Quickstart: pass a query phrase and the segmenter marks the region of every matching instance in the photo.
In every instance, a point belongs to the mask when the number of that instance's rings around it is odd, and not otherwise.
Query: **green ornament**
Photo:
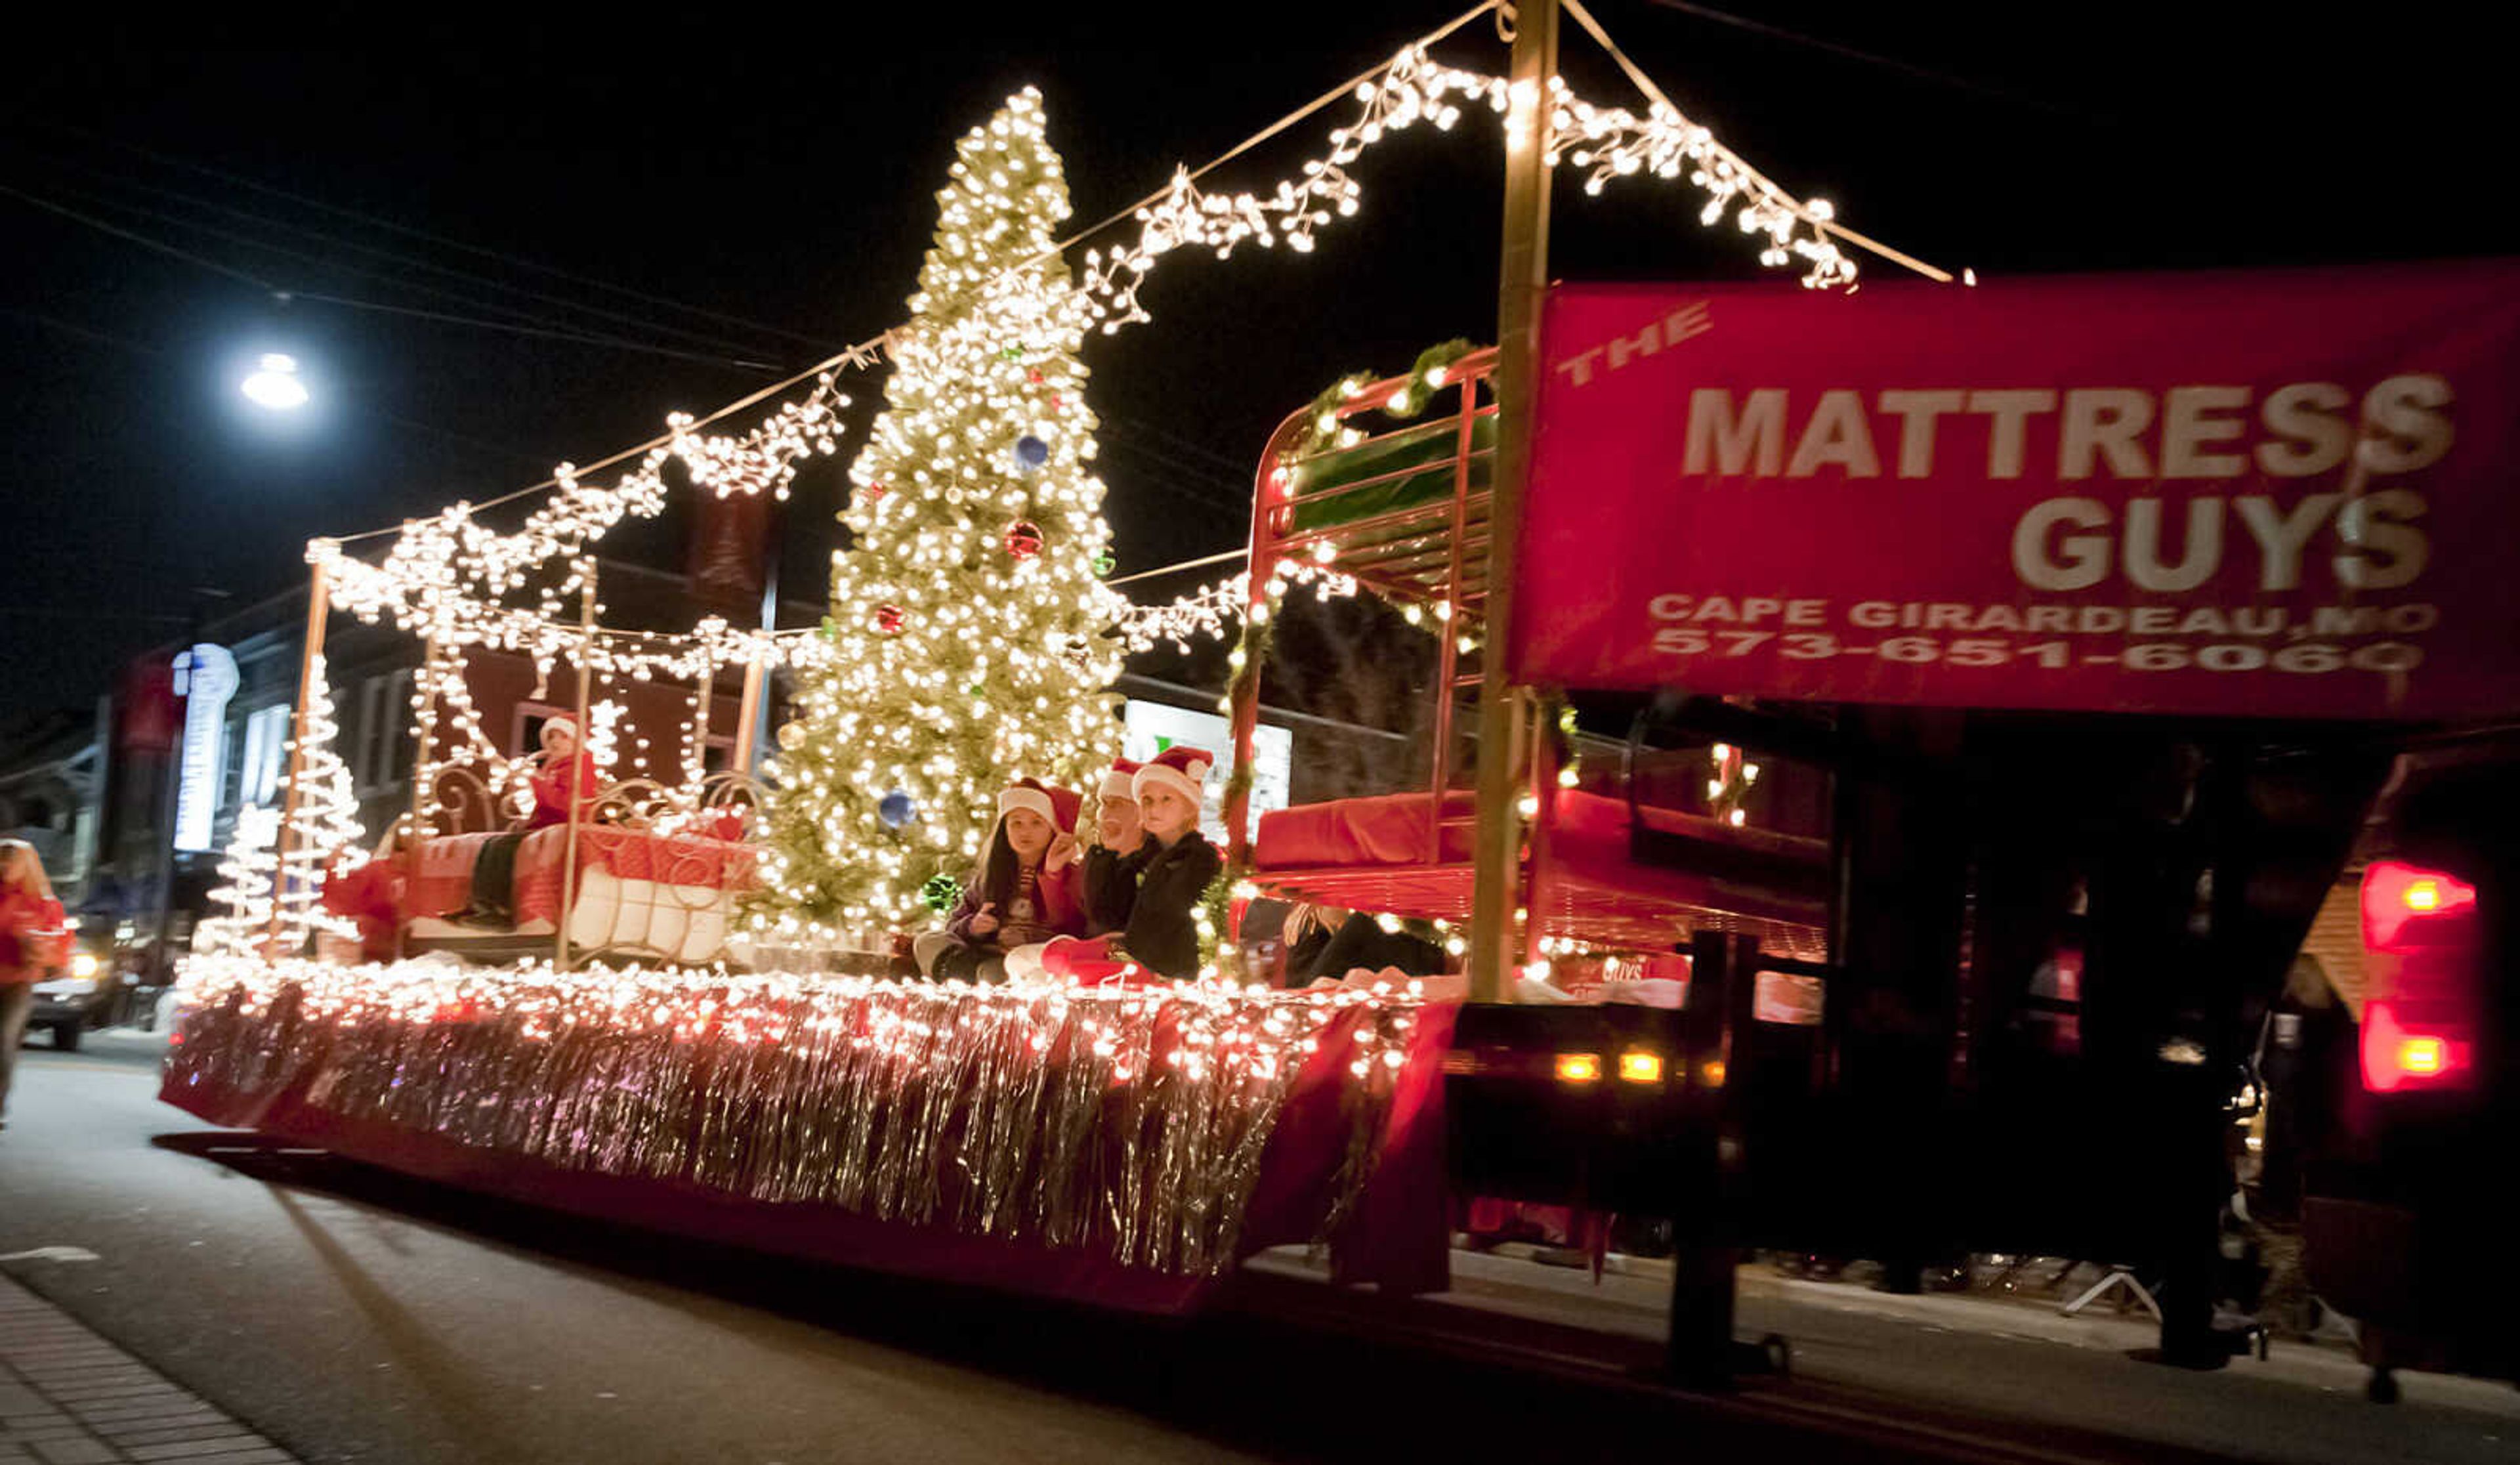
[[[1010,345],[1002,349],[1002,358],[1012,361],[1020,359],[1022,352],[1020,347]]]
[[[951,876],[940,873],[926,882],[922,891],[922,901],[932,911],[939,914],[949,912],[961,896],[961,884]]]
[[[968,686],[966,690],[968,695],[976,700],[982,698],[986,689],[983,683],[975,681]]]
[[[1099,577],[1108,577],[1116,567],[1116,557],[1106,548],[1098,555],[1092,563],[1093,572]]]
[[[833,618],[827,617],[822,619],[818,628],[818,633],[820,637],[828,642],[836,643],[837,625]]]

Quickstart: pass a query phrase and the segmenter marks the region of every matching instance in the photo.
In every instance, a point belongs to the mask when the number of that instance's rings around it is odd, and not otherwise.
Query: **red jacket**
[[[66,958],[67,932],[64,908],[58,900],[16,888],[0,891],[0,984],[33,983],[49,968]]]
[[[320,899],[326,911],[353,919],[359,929],[363,959],[374,962],[389,961],[393,958],[396,930],[405,884],[402,858],[398,855],[370,859],[345,874],[337,867],[328,871]]]
[[[591,754],[581,750],[573,755],[569,766],[546,762],[529,779],[535,805],[527,827],[539,828],[567,822],[569,796],[573,791],[577,797],[579,816],[582,822],[601,788]],[[573,782],[577,787],[573,790],[566,786]]]

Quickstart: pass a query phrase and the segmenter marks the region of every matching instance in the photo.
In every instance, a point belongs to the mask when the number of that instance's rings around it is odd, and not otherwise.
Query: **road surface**
[[[1651,1356],[1660,1298],[1652,1278],[1589,1276],[1495,1259],[1465,1259],[1454,1296],[1401,1306],[1319,1287],[1293,1256],[1267,1258],[1233,1309],[1190,1324],[1107,1316],[825,1269],[666,1240],[495,1203],[216,1130],[155,1101],[155,1049],[140,1035],[103,1034],[77,1056],[26,1051],[9,1131],[0,1135],[0,1268],[178,1384],[309,1462],[506,1462],[1135,1461],[1672,1458],[2086,1460],[2507,1461],[2520,1457],[2520,1394],[2476,1381],[2406,1376],[2408,1403],[2386,1410],[2362,1403],[2351,1360],[2299,1348],[2218,1374],[2189,1374],[2129,1359],[2146,1330],[1968,1299],[1895,1299],[1810,1284],[1746,1283],[1741,1327],[1793,1339],[1796,1377],[1721,1399],[1676,1394],[1621,1371]]]

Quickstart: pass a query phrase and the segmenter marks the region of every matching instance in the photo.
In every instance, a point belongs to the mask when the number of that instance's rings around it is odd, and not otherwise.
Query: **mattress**
[[[1534,821],[1527,904],[1544,935],[1644,949],[1665,949],[1702,929],[1753,934],[1782,955],[1822,955],[1828,847],[1822,841],[1733,826],[1678,810],[1631,807],[1625,801],[1576,790],[1558,790],[1547,818]],[[1469,790],[1454,790],[1432,819],[1426,793],[1343,800],[1274,810],[1262,816],[1252,851],[1257,882],[1291,896],[1355,908],[1456,921],[1468,919],[1475,801]],[[1636,839],[1640,816],[1649,839]]]

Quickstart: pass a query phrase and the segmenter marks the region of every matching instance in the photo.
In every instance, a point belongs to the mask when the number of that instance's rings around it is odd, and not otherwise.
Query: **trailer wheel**
[[[1779,1334],[1771,1333],[1761,1340],[1760,1346],[1772,1375],[1779,1379],[1789,1378],[1791,1351],[1789,1342]]]
[[[53,1047],[59,1052],[77,1052],[81,1044],[83,1023],[79,1020],[73,1019],[53,1025]]]
[[[2392,1370],[2385,1368],[2374,1368],[2367,1377],[2364,1393],[2367,1401],[2376,1404],[2396,1404],[2400,1398],[2400,1388]]]

